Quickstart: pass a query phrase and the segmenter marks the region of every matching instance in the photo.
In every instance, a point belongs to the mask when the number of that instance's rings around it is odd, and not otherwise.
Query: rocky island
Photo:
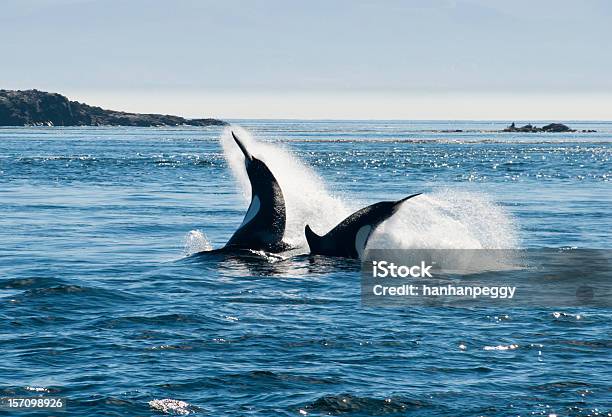
[[[525,132],[529,133],[546,132],[576,132],[577,130],[571,128],[564,124],[560,123],[551,123],[547,125],[540,127],[530,124],[525,125],[520,127],[517,127],[514,122],[502,131],[504,132]],[[595,130],[582,130],[582,132],[591,132],[595,132]]]
[[[142,127],[163,126],[199,126],[226,125],[226,122],[216,119],[209,118],[197,119],[188,119],[178,116],[155,114],[141,114],[118,111],[108,110],[71,100],[64,96],[56,93],[50,93],[32,89],[34,90],[0,90],[0,126],[138,126]]]

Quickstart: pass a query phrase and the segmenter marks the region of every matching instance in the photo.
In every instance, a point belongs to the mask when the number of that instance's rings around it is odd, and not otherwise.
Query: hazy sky
[[[17,89],[35,88],[62,93],[77,100],[119,110],[170,113],[193,117],[260,118],[509,119],[612,119],[612,1],[524,0],[500,1],[404,0],[214,1],[202,0],[3,0],[0,7],[0,88]]]

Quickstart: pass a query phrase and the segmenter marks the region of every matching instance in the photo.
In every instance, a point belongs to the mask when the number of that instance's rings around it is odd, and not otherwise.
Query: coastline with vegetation
[[[41,91],[33,89],[31,90],[0,90],[0,126],[125,126],[148,127],[171,126],[219,126],[228,125],[224,121],[212,118],[189,119],[178,116],[157,114],[142,114],[104,109],[76,101],[72,101],[60,94]]]

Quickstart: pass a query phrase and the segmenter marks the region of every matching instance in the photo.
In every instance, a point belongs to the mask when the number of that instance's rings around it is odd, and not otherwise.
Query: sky
[[[347,119],[598,120],[612,120],[612,1],[542,0],[308,0],[217,0],[3,0],[0,15],[0,89],[30,89],[57,92],[79,101],[117,110],[177,114],[185,117]]]

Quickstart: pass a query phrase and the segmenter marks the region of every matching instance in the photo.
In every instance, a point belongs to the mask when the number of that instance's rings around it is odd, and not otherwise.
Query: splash
[[[185,256],[189,256],[199,252],[212,250],[212,246],[210,242],[206,236],[202,231],[198,230],[192,230],[186,234],[185,239],[184,246],[184,250]]]
[[[244,164],[244,157],[230,135],[232,130],[241,139],[251,154],[266,163],[275,176],[282,190],[285,199],[287,218],[285,240],[292,245],[299,246],[305,246],[304,227],[308,223],[316,230],[329,230],[339,222],[351,213],[342,200],[328,192],[324,182],[316,173],[297,158],[289,151],[278,145],[254,140],[248,131],[234,125],[225,129],[221,137],[221,142],[226,159],[239,185],[246,202],[250,202],[251,187]]]
[[[368,243],[368,248],[391,249],[511,249],[518,247],[519,241],[512,218],[503,208],[496,204],[485,194],[453,190],[443,190],[428,194],[421,195],[404,204],[394,216],[377,228]]]
[[[452,190],[445,190],[419,196],[409,201],[390,219],[378,227],[368,242],[368,248],[393,249],[509,249],[518,247],[518,238],[511,216],[484,194]],[[328,191],[322,179],[288,150],[277,144],[255,141],[248,131],[236,126],[232,126],[225,129],[221,137],[221,142],[226,159],[239,185],[245,200],[249,204],[251,190],[242,154],[231,137],[232,130],[239,136],[253,155],[265,162],[274,174],[282,189],[285,198],[287,213],[286,241],[294,245],[307,247],[304,235],[304,226],[308,223],[317,231],[326,232],[359,207],[352,207]]]
[[[162,412],[167,414],[176,415],[189,415],[193,410],[190,409],[190,404],[184,401],[172,399],[155,399],[148,402],[149,406],[154,409]]]

